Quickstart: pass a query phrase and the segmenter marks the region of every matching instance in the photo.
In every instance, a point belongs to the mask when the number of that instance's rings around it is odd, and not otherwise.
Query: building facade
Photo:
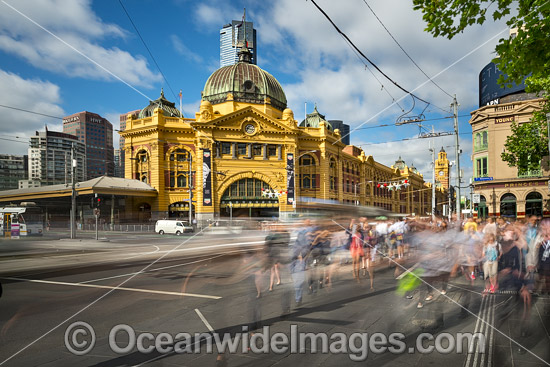
[[[19,180],[26,180],[28,176],[28,156],[26,155],[21,156],[17,155],[12,155],[0,154],[0,190],[18,189],[19,185]]]
[[[504,146],[506,139],[511,133],[510,125],[512,121],[520,124],[529,122],[534,111],[539,110],[542,100],[526,93],[517,93],[508,96],[500,97],[497,103],[484,106],[472,112],[470,123],[472,127],[474,182],[474,192],[481,195],[477,213],[478,217],[499,216],[510,218],[521,218],[533,214],[546,217],[550,216],[550,199],[548,182],[550,174],[547,156],[542,161],[539,169],[527,172],[519,172],[517,168],[508,166],[500,157],[505,148]]]
[[[387,167],[377,162],[360,148],[344,144],[339,129],[334,129],[316,109],[307,126],[299,126],[287,104],[285,93],[279,83],[272,75],[250,62],[251,53],[242,48],[238,63],[220,68],[211,75],[205,85],[199,110],[192,118],[184,118],[172,102],[166,100],[163,94],[140,111],[138,116],[128,114],[125,130],[119,133],[125,138],[125,177],[147,182],[159,192],[155,199],[137,200],[127,207],[136,211],[149,210],[152,218],[187,217],[190,203],[193,216],[200,220],[222,217],[286,217],[293,213],[296,200],[322,199],[343,203],[377,206],[397,213],[423,215],[431,213],[431,188],[412,167]]]
[[[38,185],[43,186],[59,184],[67,184],[71,182],[71,153],[74,146],[74,154],[73,156],[76,161],[75,176],[75,182],[84,181],[86,176],[86,147],[76,136],[59,132],[49,131],[47,130],[43,132],[37,132],[30,139],[30,145],[28,151],[28,182],[20,182],[20,187],[34,187]]]
[[[110,176],[114,176],[114,160],[113,137],[113,129],[112,125],[108,120],[97,114],[85,111],[63,117],[63,132],[77,137],[79,141],[86,145],[86,179],[91,179],[105,175]]]
[[[239,60],[238,52],[244,46],[248,48],[252,54],[251,61],[253,64],[257,64],[257,54],[256,31],[253,27],[253,22],[245,22],[234,20],[229,24],[224,25],[220,31],[220,67],[222,67],[236,64]]]
[[[125,162],[124,137],[121,135],[119,135],[119,149],[115,150],[114,154],[115,168],[115,177],[124,177],[125,167]],[[126,120],[128,115],[134,115],[135,118],[141,110],[133,110],[135,111],[130,111],[125,114],[121,114],[119,118],[119,131],[124,131],[126,124]]]

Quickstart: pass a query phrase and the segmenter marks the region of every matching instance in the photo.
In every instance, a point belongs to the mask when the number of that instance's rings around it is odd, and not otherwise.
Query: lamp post
[[[354,183],[354,189],[355,205],[358,206],[359,204],[359,200],[357,200],[357,187],[363,184],[365,184],[373,181],[364,181],[366,182]]]

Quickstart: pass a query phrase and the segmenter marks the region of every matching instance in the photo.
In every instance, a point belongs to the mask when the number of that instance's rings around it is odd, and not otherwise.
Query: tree
[[[550,47],[548,47],[550,38],[550,1],[546,0],[442,0],[438,1],[428,0],[413,0],[414,9],[422,11],[424,19],[427,23],[426,30],[435,36],[444,36],[450,39],[468,27],[477,24],[481,25],[486,21],[488,13],[492,13],[492,20],[507,19],[506,24],[512,29],[517,29],[517,36],[500,39],[495,49],[498,56],[493,61],[502,72],[499,83],[502,87],[512,82],[519,83],[525,80],[526,92],[535,93],[544,99],[540,111],[534,112],[531,122],[520,125],[512,125],[512,134],[505,142],[506,153],[502,153],[501,158],[511,166],[516,166],[520,172],[538,168],[542,158],[548,154],[548,137],[546,132],[546,114],[550,112]],[[512,16],[512,5],[515,9]]]

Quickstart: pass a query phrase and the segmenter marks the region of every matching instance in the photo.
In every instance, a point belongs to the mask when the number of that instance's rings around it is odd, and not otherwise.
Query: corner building
[[[427,195],[430,186],[425,183],[421,175],[405,166],[403,170],[381,165],[359,148],[342,144],[340,131],[334,128],[318,114],[316,123],[308,126],[299,126],[287,104],[286,96],[280,84],[272,75],[250,62],[251,56],[248,50],[242,49],[237,64],[222,67],[211,75],[205,85],[199,110],[193,118],[184,118],[172,102],[166,100],[162,92],[160,97],[141,110],[138,116],[128,114],[125,130],[120,132],[125,142],[125,177],[147,182],[159,192],[157,198],[137,200],[125,207],[136,212],[144,212],[152,218],[187,217],[191,189],[193,212],[198,220],[232,216],[271,217],[286,217],[294,211],[293,203],[298,199],[314,198],[382,207],[395,212],[423,215],[430,212],[431,196]],[[407,188],[391,190],[378,183],[407,179],[412,183]]]

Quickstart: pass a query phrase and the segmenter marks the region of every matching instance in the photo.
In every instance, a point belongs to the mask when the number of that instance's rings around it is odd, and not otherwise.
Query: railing
[[[105,231],[128,232],[154,232],[154,224],[150,225],[146,224],[115,224],[111,229],[111,225],[107,223],[98,224],[98,231]],[[95,231],[95,223],[85,224],[77,229],[81,230],[90,231]]]
[[[473,177],[477,178],[481,178],[490,177],[488,173],[484,173],[486,174],[478,174]]]
[[[537,177],[541,177],[542,175],[542,170],[538,169],[540,170],[534,170],[519,172],[518,173],[517,177],[520,178],[526,178]]]

